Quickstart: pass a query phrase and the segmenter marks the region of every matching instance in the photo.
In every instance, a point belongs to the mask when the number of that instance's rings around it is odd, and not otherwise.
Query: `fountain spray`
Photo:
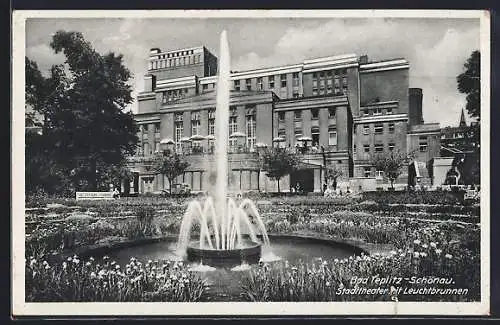
[[[230,62],[229,49],[226,30],[221,33],[220,42],[217,89],[216,98],[216,108],[215,115],[216,119],[215,128],[215,147],[216,169],[215,202],[216,212],[219,217],[222,237],[221,247],[217,249],[227,249],[226,234],[228,233],[227,206],[228,168],[228,157],[227,150],[229,134],[228,126],[229,120],[230,72]]]

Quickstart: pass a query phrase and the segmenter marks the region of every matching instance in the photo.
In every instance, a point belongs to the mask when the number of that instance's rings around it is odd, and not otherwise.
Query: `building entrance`
[[[314,169],[303,169],[296,171],[289,176],[291,181],[290,185],[296,193],[298,188],[300,192],[306,193],[314,191]]]

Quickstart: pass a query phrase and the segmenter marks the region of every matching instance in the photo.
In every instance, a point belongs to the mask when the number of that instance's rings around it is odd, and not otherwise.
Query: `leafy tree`
[[[337,180],[338,178],[343,176],[343,172],[342,169],[341,169],[336,166],[328,166],[326,170],[325,175],[328,182],[333,182],[333,186],[335,190],[337,185]]]
[[[480,52],[477,50],[472,52],[471,56],[467,60],[464,65],[465,71],[457,76],[458,90],[462,93],[467,94],[466,100],[467,100],[466,108],[470,116],[477,119],[478,123],[480,119]]]
[[[407,155],[398,150],[394,150],[388,153],[383,153],[375,155],[372,160],[372,164],[375,166],[376,170],[383,171],[386,178],[390,181],[391,185],[391,189],[394,189],[394,182],[402,173],[403,167],[407,165],[411,159],[412,155],[413,154]]]
[[[474,154],[467,159],[469,168],[467,173],[464,174],[465,178],[472,178],[467,180],[467,181],[478,184],[480,179],[480,109],[481,111],[480,102],[481,93],[480,90],[480,70],[481,66],[480,61],[480,51],[477,50],[472,52],[471,56],[467,60],[464,65],[464,72],[463,72],[457,76],[457,84],[459,92],[463,93],[467,95],[466,100],[467,101],[466,108],[470,116],[478,122],[473,124],[469,127],[471,138],[466,140],[470,143],[472,143]]]
[[[31,90],[27,95],[27,102],[38,112],[44,116],[43,135],[50,146],[51,155],[57,163],[64,166],[66,171],[72,171],[74,181],[80,184],[87,182],[90,189],[97,189],[99,177],[96,172],[98,168],[106,170],[110,166],[123,164],[127,155],[135,153],[138,140],[137,135],[138,129],[131,112],[124,111],[127,105],[132,102],[131,87],[128,83],[131,76],[130,72],[123,64],[123,57],[112,52],[102,55],[95,51],[90,43],[86,42],[81,33],[75,32],[58,31],[53,37],[50,45],[56,53],[64,53],[66,60],[64,66],[53,66],[50,78],[43,78],[34,63],[27,58],[27,86]]]
[[[261,168],[265,171],[267,176],[277,181],[278,191],[280,193],[280,179],[284,176],[293,172],[297,169],[298,159],[296,155],[285,148],[273,147],[265,150],[261,155]]]
[[[180,155],[176,153],[171,153],[169,154],[156,154],[154,158],[152,169],[157,172],[164,175],[168,178],[169,182],[169,190],[172,194],[172,185],[176,177],[183,174],[189,166],[188,162],[182,159]]]

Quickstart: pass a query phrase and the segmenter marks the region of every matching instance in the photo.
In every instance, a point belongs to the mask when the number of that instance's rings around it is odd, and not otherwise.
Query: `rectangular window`
[[[233,106],[231,107],[230,108],[230,116],[237,116],[238,114],[237,108]]]
[[[318,94],[318,89],[317,88],[313,88],[312,90],[312,94],[313,96],[317,96]]]
[[[353,155],[357,154],[356,153],[357,148],[355,144],[353,146]]]
[[[160,133],[160,123],[156,123],[154,124],[155,126],[155,133],[158,134]]]
[[[363,124],[363,133],[364,135],[368,135],[370,133],[370,129],[369,125],[365,124],[364,126]]]
[[[286,137],[286,130],[284,129],[279,129],[278,132],[278,137],[285,139]]]
[[[379,170],[376,170],[375,173],[375,177],[381,179],[383,178],[384,172]]]
[[[200,112],[198,111],[194,111],[192,112],[191,113],[191,120],[193,121],[200,120]]]
[[[258,77],[257,80],[257,86],[258,90],[263,90],[263,84],[262,77]]]
[[[371,177],[371,167],[364,167],[364,177],[367,178]]]
[[[250,115],[247,115],[246,118],[247,138],[247,146],[252,152],[253,150],[255,145],[256,139],[256,117],[255,110],[252,110]]]
[[[302,136],[303,132],[302,133],[302,128],[295,128],[294,133],[296,138],[298,138]]]
[[[169,100],[168,92],[164,91],[163,93],[162,91],[162,104],[166,104]]]
[[[208,90],[208,84],[203,84],[203,88],[204,92],[206,90]]]
[[[299,98],[299,93],[298,89],[293,89],[293,95],[292,93],[293,98]]]
[[[293,75],[293,86],[298,86],[299,84],[299,74],[298,72],[294,72]]]
[[[395,124],[394,122],[390,122],[388,125],[389,134],[390,133],[394,133],[395,129]]]
[[[391,107],[388,107],[386,110],[386,114],[392,114],[393,110]]]
[[[237,116],[231,116],[229,119],[229,135],[230,135],[238,131]],[[229,138],[229,146],[231,147],[235,147],[237,143],[237,139],[235,138]]]
[[[365,153],[369,153],[370,151],[370,146],[369,144],[365,144],[364,146],[363,144],[363,149]]]
[[[330,107],[329,109],[328,107],[329,118],[335,118],[336,113],[336,109],[332,107]]]
[[[332,79],[327,79],[327,93],[330,94],[333,92],[333,83]]]
[[[274,76],[270,76],[268,77],[269,89],[273,89],[275,87],[275,83]]]
[[[278,117],[280,122],[286,121],[285,120],[285,112],[278,112]]]
[[[182,150],[182,144],[180,140],[182,138],[183,134],[183,122],[181,121],[182,122],[177,121],[176,123],[175,121],[175,140],[174,138],[176,149],[178,152]]]
[[[363,115],[364,116],[368,116],[369,114],[369,110],[367,109],[365,109],[362,111]]]
[[[240,89],[240,80],[235,80],[234,83],[234,89],[237,91],[241,90]]]
[[[427,140],[428,142],[427,136],[419,136],[419,151],[422,152],[426,152],[427,150],[427,144],[428,146]]]
[[[285,74],[281,74],[281,78],[280,76],[281,82],[281,87],[283,88],[287,86],[287,75]]]
[[[389,143],[388,146],[389,151],[393,151],[395,147],[395,144],[393,143]]]
[[[375,123],[374,128],[375,135],[376,134],[382,134],[383,132],[383,123]]]
[[[301,115],[302,111],[300,110],[295,110],[294,113],[294,118],[297,119],[301,119]]]
[[[382,113],[382,108],[380,107],[376,107],[373,112],[373,115],[381,115]]]
[[[315,127],[311,128],[312,145],[314,146],[318,146],[319,145],[320,133],[319,127]]]
[[[175,116],[175,121],[178,122],[182,122],[183,120],[183,113],[175,113],[174,118]]]
[[[313,108],[312,110],[311,108],[311,113],[312,119],[318,119],[319,117],[319,109],[317,108]]]
[[[247,90],[251,90],[251,79],[246,79],[246,88]]]
[[[335,127],[329,127],[329,131],[328,129],[329,135],[329,145],[332,146],[337,146],[337,131]]]
[[[214,135],[215,133],[215,119],[209,119],[208,122],[208,134],[210,135]]]
[[[374,151],[377,152],[383,152],[384,148],[383,144],[375,144],[374,147]]]

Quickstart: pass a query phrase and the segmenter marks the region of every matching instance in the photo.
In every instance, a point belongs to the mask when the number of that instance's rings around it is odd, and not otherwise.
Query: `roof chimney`
[[[368,62],[368,57],[367,55],[364,55],[360,56],[359,60],[359,64],[367,64]]]

